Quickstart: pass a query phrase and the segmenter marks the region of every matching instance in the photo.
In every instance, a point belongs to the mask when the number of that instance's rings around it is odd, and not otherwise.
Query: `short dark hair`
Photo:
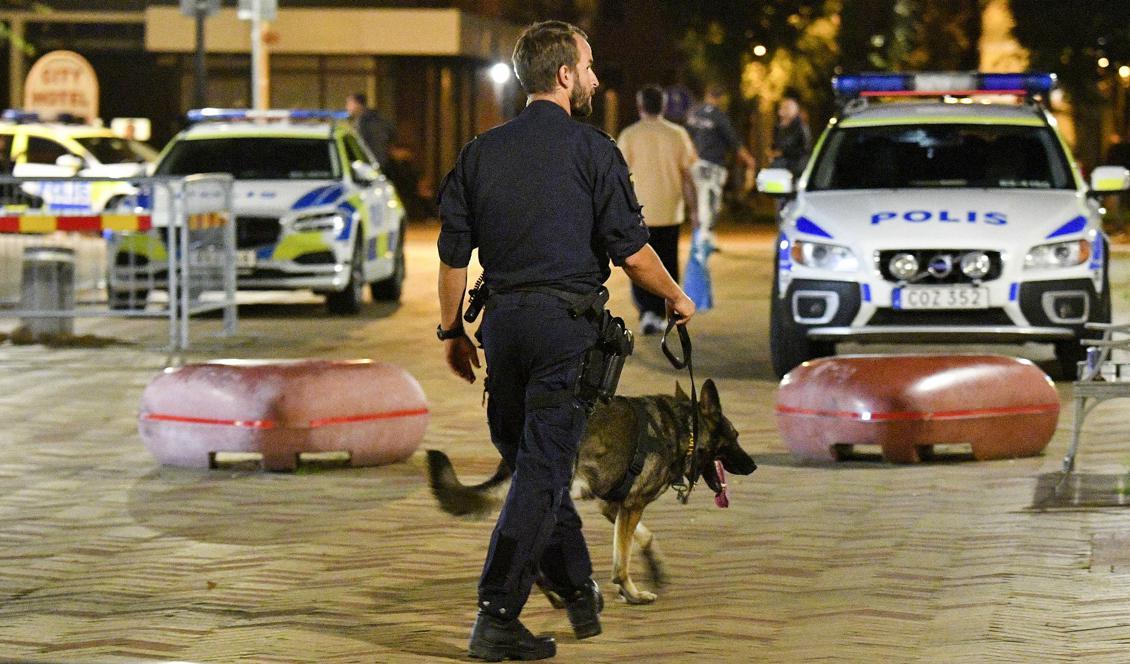
[[[575,67],[579,60],[579,54],[574,37],[579,36],[587,40],[587,35],[578,27],[562,21],[543,21],[531,25],[525,29],[518,39],[513,52],[512,61],[516,75],[527,94],[551,92],[555,89],[557,72],[561,66]]]
[[[352,99],[361,106],[367,106],[367,97],[365,93],[359,92],[355,92],[348,95]]]
[[[646,113],[650,115],[658,115],[662,113],[666,105],[666,94],[660,87],[653,85],[648,85],[639,90],[637,94],[637,101],[641,109]]]

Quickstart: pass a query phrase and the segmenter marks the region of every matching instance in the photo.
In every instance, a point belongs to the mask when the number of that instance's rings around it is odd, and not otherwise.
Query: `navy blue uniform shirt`
[[[727,115],[719,108],[710,104],[703,104],[692,109],[687,115],[686,126],[700,159],[720,165],[725,165],[728,153],[739,146],[740,141]]]
[[[488,131],[467,144],[440,188],[439,205],[442,227],[438,242],[440,260],[454,268],[467,267],[473,249],[478,248],[486,283],[496,293],[527,286],[548,286],[580,293],[592,291],[610,277],[609,261],[618,266],[647,243],[648,235],[624,159],[612,139],[595,128],[576,121],[557,104],[547,101],[534,101],[517,118]]]

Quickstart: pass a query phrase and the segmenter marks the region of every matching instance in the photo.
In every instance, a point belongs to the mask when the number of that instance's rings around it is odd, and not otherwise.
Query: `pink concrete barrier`
[[[1054,384],[1043,371],[1027,360],[991,355],[858,355],[818,359],[799,366],[782,379],[777,395],[776,412],[779,431],[794,456],[833,461],[859,445],[878,446],[885,460],[898,463],[917,462],[938,444],[969,444],[977,460],[1039,455],[1054,434],[1060,406]]]
[[[261,454],[265,470],[291,470],[296,467],[299,453],[348,451],[351,466],[383,465],[406,459],[416,450],[426,430],[428,411],[425,395],[414,377],[397,366],[364,360],[348,361],[301,360],[291,361],[222,360],[167,370],[149,383],[142,396],[138,430],[148,450],[164,465],[212,467],[216,453],[253,452]]]

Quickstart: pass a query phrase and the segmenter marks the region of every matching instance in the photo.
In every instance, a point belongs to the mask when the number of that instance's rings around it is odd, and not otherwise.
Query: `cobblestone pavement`
[[[907,467],[868,460],[824,465],[793,460],[775,431],[765,320],[773,255],[771,234],[737,230],[720,236],[724,252],[711,258],[718,307],[694,320],[696,375],[718,381],[724,407],[761,468],[751,477],[732,478],[730,510],[715,509],[707,490],[697,490],[685,507],[666,494],[644,516],[663,549],[669,579],[652,606],[630,606],[613,600],[610,527],[588,502],[580,507],[605,597],[604,635],[584,642],[573,640],[565,615],[533,596],[523,617],[533,630],[557,635],[561,662],[693,661],[698,662],[1125,662],[1130,658],[1130,511],[1123,507],[1130,444],[1129,403],[1109,402],[1090,416],[1077,476],[1059,503],[1047,501],[1070,433],[1070,384],[1058,386],[1065,410],[1055,437],[1042,457],[988,462],[956,459]],[[159,348],[168,335],[160,322],[80,321],[78,330],[134,343],[89,350],[0,345],[0,660],[55,662],[439,662],[464,660],[478,574],[492,521],[451,519],[436,509],[423,480],[422,452],[402,464],[366,469],[324,469],[287,473],[161,468],[154,463],[137,434],[136,415],[141,391],[167,360]],[[368,304],[359,318],[327,318],[317,298],[285,294],[278,304],[244,304],[236,337],[218,338],[218,318],[194,322],[192,361],[220,358],[370,358],[402,365],[418,379],[429,398],[432,419],[421,448],[445,449],[467,481],[487,476],[497,460],[486,438],[480,383],[467,387],[448,374],[434,336],[435,226],[411,229],[407,290],[401,307]],[[621,384],[627,394],[671,392],[677,379],[651,337],[642,340]],[[1127,270],[1122,257],[1116,261],[1116,318],[1125,319]],[[618,274],[610,284],[618,311],[631,312],[626,280]],[[1047,361],[1048,351],[1035,347],[994,349]],[[655,588],[641,564],[636,581]]]

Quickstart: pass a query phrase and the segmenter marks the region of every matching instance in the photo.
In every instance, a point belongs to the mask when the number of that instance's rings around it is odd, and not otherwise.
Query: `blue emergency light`
[[[21,109],[11,108],[4,110],[0,118],[5,121],[17,123],[38,123],[40,120],[38,113],[33,111],[25,111]]]
[[[1023,96],[1046,95],[1056,86],[1056,75],[1052,73],[921,72],[917,73],[868,73],[833,77],[832,85],[837,96],[849,98],[873,96],[966,96],[1000,94]]]
[[[187,111],[186,118],[190,123],[207,122],[240,121],[277,121],[292,120],[296,121],[309,120],[345,120],[349,117],[347,111],[338,111],[314,109],[275,109],[262,111],[246,109],[218,108],[204,108]]]

